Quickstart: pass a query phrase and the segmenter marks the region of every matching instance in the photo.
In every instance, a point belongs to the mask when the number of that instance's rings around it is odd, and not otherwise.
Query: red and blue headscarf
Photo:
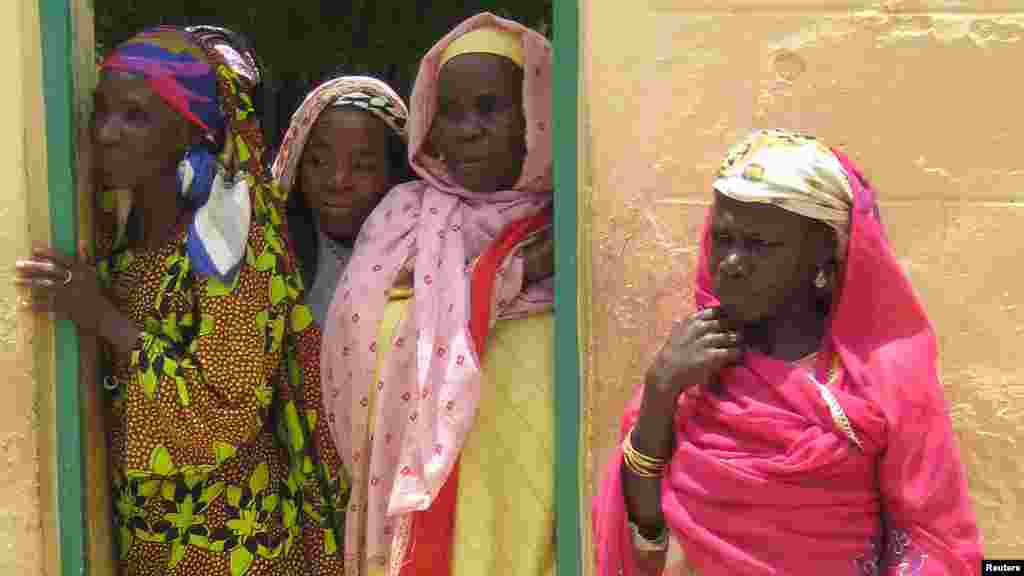
[[[183,29],[169,26],[160,26],[142,32],[123,43],[102,63],[102,70],[117,71],[142,76],[157,95],[190,122],[203,130],[205,137],[203,142],[189,149],[179,165],[178,174],[181,194],[196,212],[189,228],[187,248],[195,271],[227,282],[232,278],[243,256],[250,218],[250,203],[247,179],[238,173],[228,173],[224,161],[216,156],[233,148],[229,139],[231,115],[225,113],[218,91],[218,71],[197,38]]]
[[[148,29],[123,43],[102,63],[102,69],[119,71],[143,76],[151,88],[170,106],[191,122],[214,137],[223,131],[225,121],[218,102],[216,74],[212,66],[208,63],[204,52],[183,29],[167,26]]]

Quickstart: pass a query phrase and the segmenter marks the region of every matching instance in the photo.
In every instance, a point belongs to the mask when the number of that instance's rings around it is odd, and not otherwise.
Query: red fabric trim
[[[515,221],[506,227],[497,238],[480,256],[473,270],[471,280],[471,307],[470,330],[479,358],[482,358],[489,330],[490,314],[495,279],[498,269],[504,261],[518,245],[531,235],[550,225],[552,218],[552,209],[548,208],[538,214]]]
[[[427,510],[413,514],[409,544],[406,558],[400,572],[400,576],[450,575],[452,560],[452,539],[454,531],[459,466],[457,461],[451,473],[432,505]]]
[[[434,502],[427,510],[413,514],[410,541],[407,559],[400,572],[400,576],[447,576],[451,574],[452,550],[458,482],[459,460],[455,466]],[[515,221],[508,225],[478,259],[471,276],[471,309],[470,330],[478,357],[482,359],[490,324],[490,313],[495,279],[499,267],[518,245],[531,235],[550,225],[552,220],[552,209],[548,208],[538,214]]]

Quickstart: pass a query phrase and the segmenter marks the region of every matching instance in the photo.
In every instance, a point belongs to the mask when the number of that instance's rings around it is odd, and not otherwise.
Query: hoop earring
[[[815,287],[819,289],[824,289],[828,284],[828,280],[824,271],[825,270],[819,270],[815,278],[814,283]]]

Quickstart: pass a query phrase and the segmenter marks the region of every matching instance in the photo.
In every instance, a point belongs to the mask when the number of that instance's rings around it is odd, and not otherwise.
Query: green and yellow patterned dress
[[[319,376],[319,337],[308,308],[302,304],[303,288],[281,230],[283,198],[267,181],[258,162],[258,128],[252,123],[233,136],[241,162],[248,163],[253,213],[245,257],[231,287],[194,273],[185,247],[186,229],[183,224],[171,242],[150,252],[136,252],[114,243],[115,213],[113,195],[101,195],[98,214],[99,270],[117,306],[134,320],[142,333],[129,361],[108,361],[105,386],[109,394],[109,443],[121,572],[129,575],[237,576],[341,574],[343,566],[338,541],[348,489],[323,418]],[[238,94],[237,78],[226,65],[219,66],[221,94],[230,94],[231,113],[243,121],[252,110],[247,97]]]

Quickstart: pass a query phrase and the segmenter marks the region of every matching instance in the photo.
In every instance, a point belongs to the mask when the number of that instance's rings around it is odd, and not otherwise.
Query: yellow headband
[[[521,67],[523,66],[521,38],[518,34],[497,28],[489,27],[475,29],[465,34],[452,41],[442,54],[440,63],[443,67],[448,61],[457,56],[470,53],[481,53],[492,54],[507,57]]]

